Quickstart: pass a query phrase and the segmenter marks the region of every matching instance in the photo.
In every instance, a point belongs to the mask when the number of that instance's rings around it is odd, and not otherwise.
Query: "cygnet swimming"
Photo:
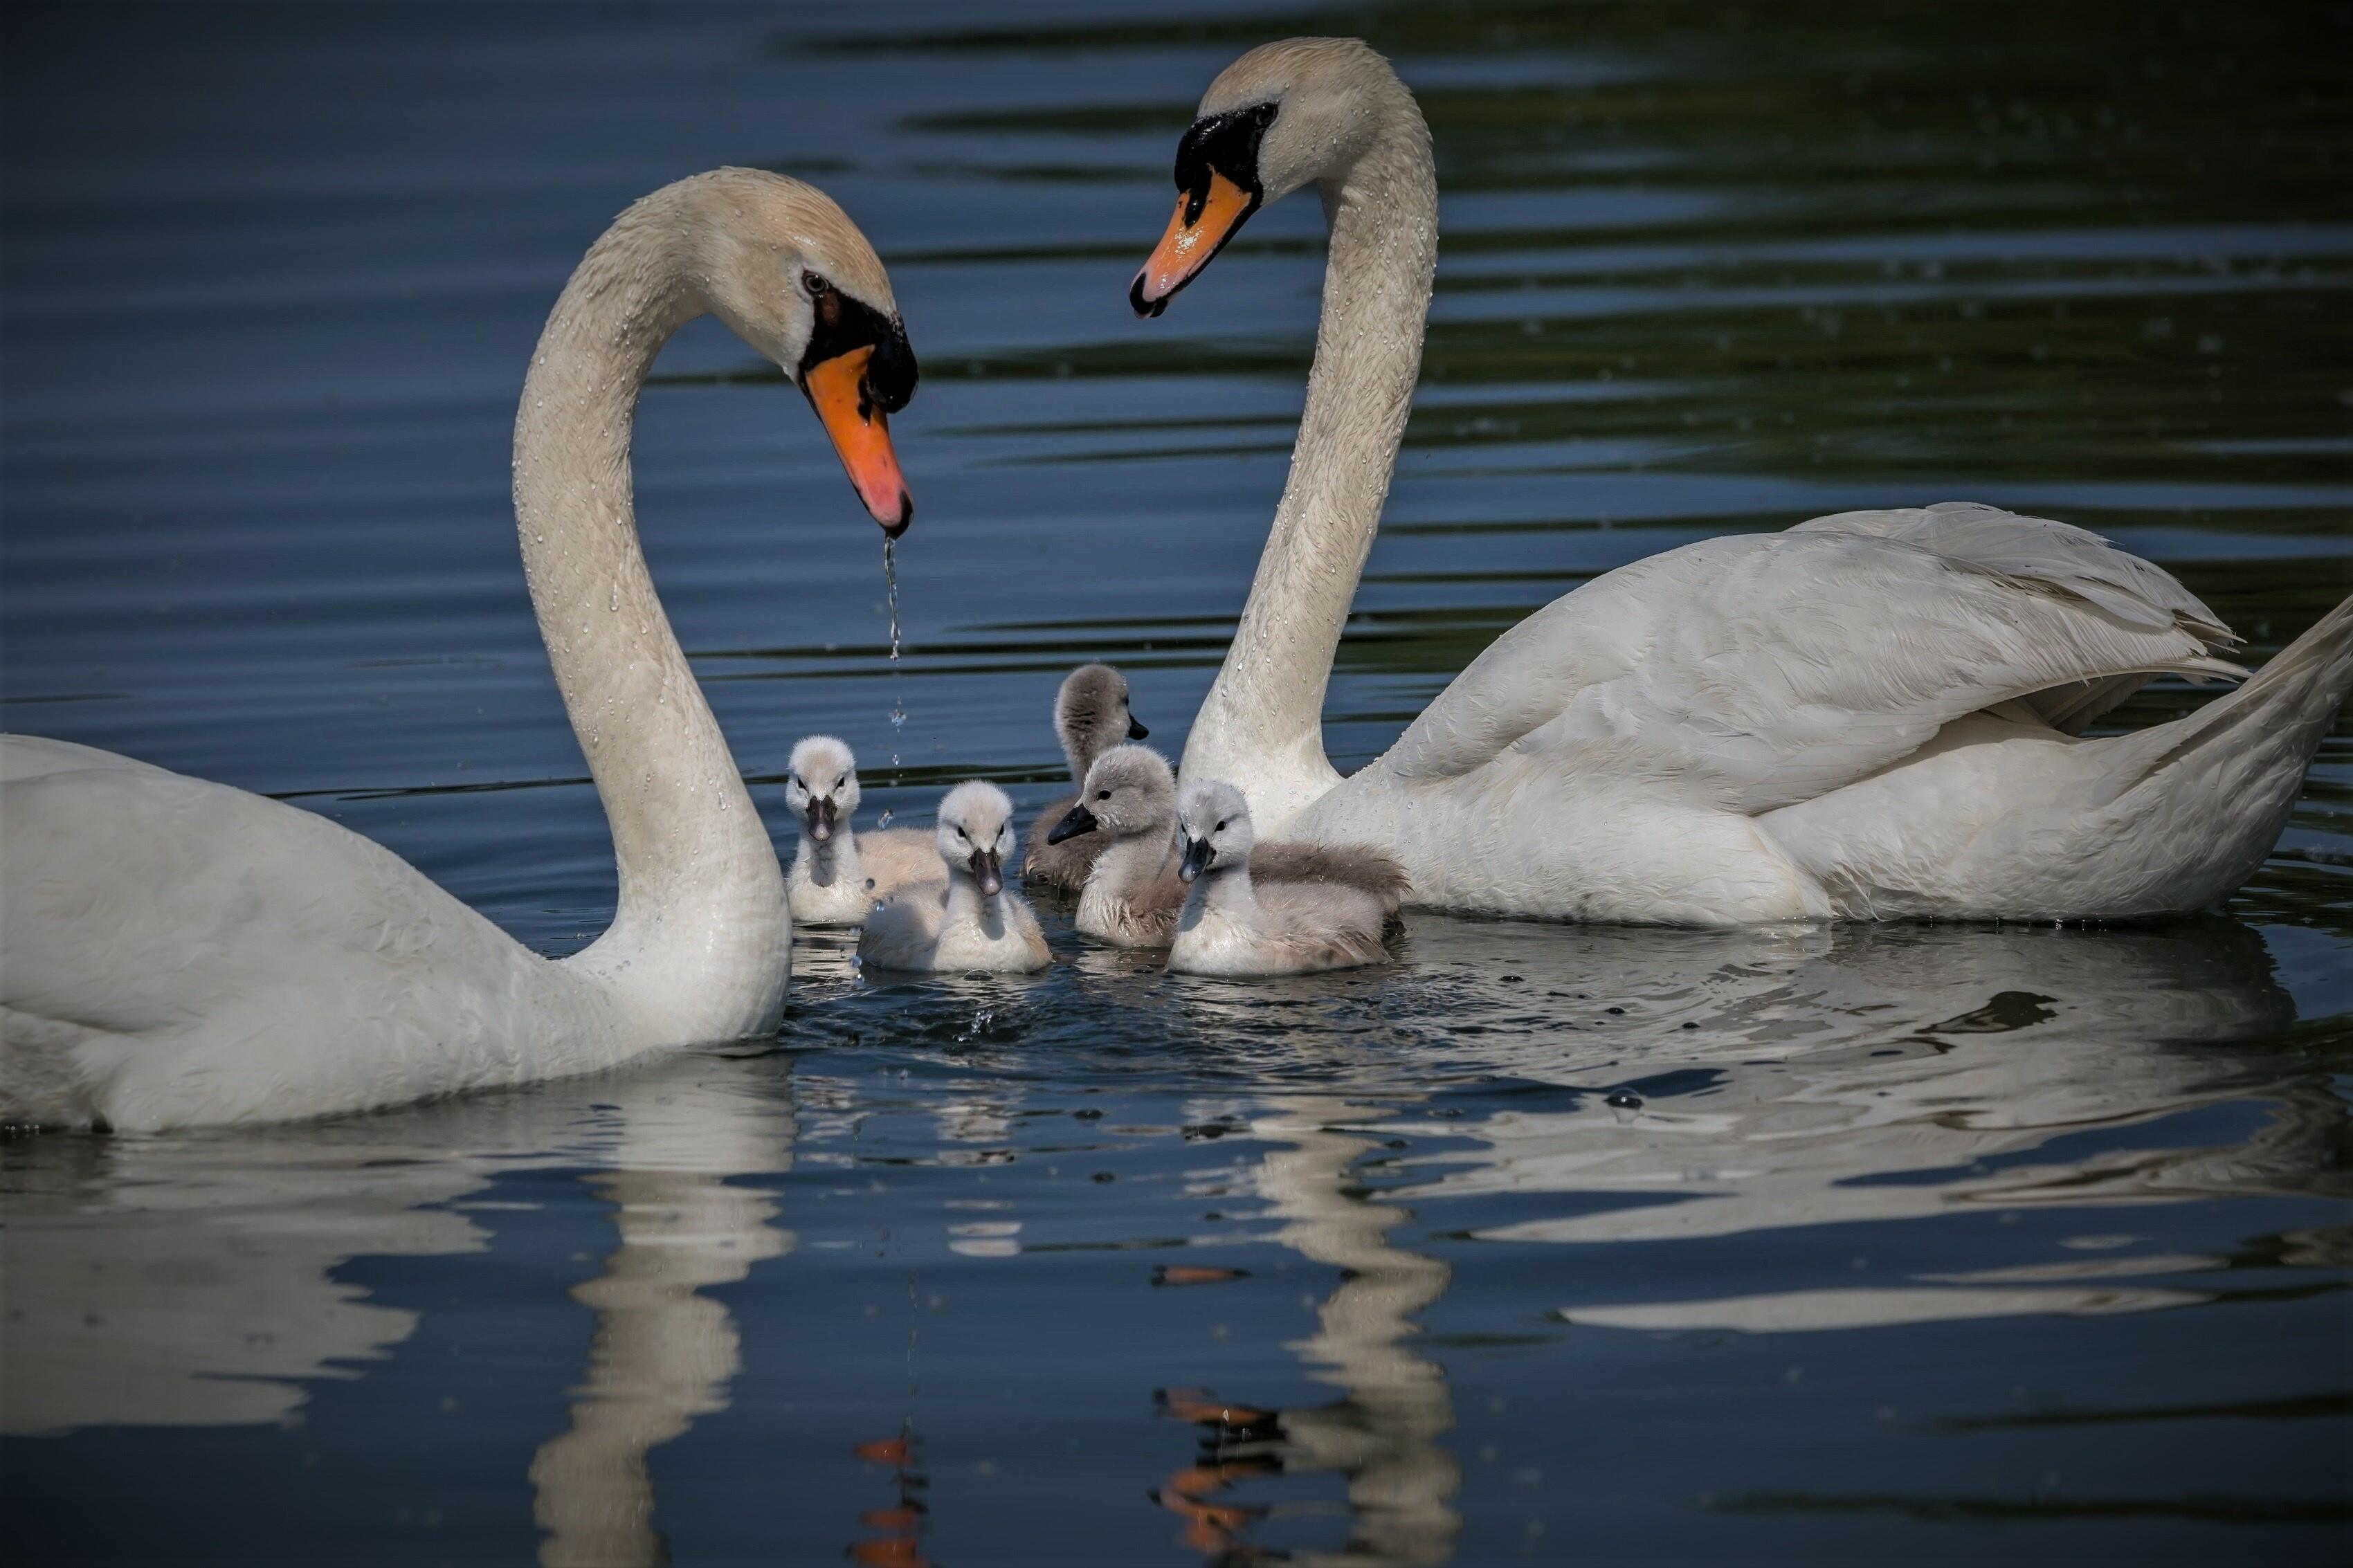
[[[1220,781],[1187,784],[1178,803],[1179,876],[1191,885],[1171,946],[1167,966],[1174,973],[1243,977],[1287,975],[1379,963],[1387,956],[1381,938],[1388,915],[1379,894],[1344,881],[1280,882],[1254,878],[1252,826],[1247,803],[1240,790]]]
[[[1105,664],[1090,663],[1074,669],[1062,682],[1055,704],[1056,731],[1069,763],[1073,786],[1082,787],[1090,768],[1101,754],[1121,742],[1145,740],[1150,731],[1132,715],[1129,685],[1118,670]],[[1080,892],[1107,838],[1082,837],[1056,842],[1050,837],[1054,827],[1079,800],[1075,794],[1047,805],[1031,826],[1023,865],[1025,889],[1047,888],[1068,895]]]
[[[1165,758],[1145,747],[1124,744],[1103,753],[1090,769],[1081,798],[1052,829],[1049,839],[1057,843],[1083,835],[1100,835],[1106,841],[1082,891],[1074,923],[1082,932],[1119,945],[1163,948],[1173,940],[1187,890],[1178,869],[1176,785]],[[1278,843],[1256,847],[1249,868],[1260,883],[1343,887],[1369,897],[1385,916],[1396,912],[1409,887],[1397,860],[1378,850],[1308,843]]]
[[[1034,915],[1018,893],[1004,885],[1003,863],[1017,848],[1012,804],[1002,789],[973,780],[957,785],[943,799],[937,817],[936,846],[947,871],[944,884],[909,887],[868,915],[859,940],[859,958],[871,968],[957,973],[1029,973],[1047,967],[1050,954]]]
[[[854,756],[848,745],[832,736],[812,735],[798,741],[791,753],[786,798],[802,823],[802,837],[787,875],[787,894],[793,921],[807,925],[855,925],[863,921],[876,901],[914,884],[944,882],[947,872],[931,834],[916,827],[854,833],[850,822],[861,798]]]

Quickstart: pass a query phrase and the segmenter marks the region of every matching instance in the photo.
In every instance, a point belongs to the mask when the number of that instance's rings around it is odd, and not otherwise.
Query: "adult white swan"
[[[1380,57],[1356,40],[1294,39],[1251,50],[1216,79],[1176,155],[1177,210],[1129,293],[1138,312],[1156,316],[1259,207],[1312,182],[1320,187],[1331,231],[1316,354],[1289,479],[1233,642],[1189,735],[1182,772],[1240,784],[1267,834],[1378,844],[1404,860],[1419,903],[1539,916],[1704,924],[1835,917],[2131,917],[2194,910],[2223,898],[2259,865],[2284,824],[2306,766],[2353,679],[2353,601],[2339,606],[2242,689],[2177,721],[2118,738],[2074,740],[2081,728],[2158,672],[2231,678],[2245,673],[2217,656],[2239,640],[2169,575],[2081,530],[1968,504],[1820,518],[1781,534],[1709,540],[1610,572],[1533,615],[1486,649],[1373,764],[1343,781],[1325,758],[1319,718],[1332,658],[1380,515],[1419,368],[1436,251],[1436,197],[1429,133],[1412,97]]]
[[[612,927],[587,950],[559,963],[534,954],[380,846],[307,811],[80,745],[15,736],[0,741],[0,1120],[144,1129],[337,1113],[603,1068],[654,1048],[740,1037],[773,1027],[788,982],[790,923],[777,858],[656,595],[635,530],[629,451],[635,404],[655,354],[682,323],[709,311],[786,372],[811,400],[870,511],[894,535],[913,514],[886,427],[917,377],[883,267],[833,201],[799,181],[725,168],[668,186],[633,205],[589,250],[553,310],[527,374],[515,430],[513,487],[525,576],[558,685],[608,817],[618,863],[619,903]]]

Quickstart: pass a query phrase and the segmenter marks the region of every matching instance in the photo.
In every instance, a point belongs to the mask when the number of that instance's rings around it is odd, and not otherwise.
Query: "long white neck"
[[[778,860],[657,596],[635,529],[629,452],[636,402],[656,353],[681,325],[710,308],[692,280],[690,215],[655,196],[631,209],[592,247],[561,296],[536,347],[517,419],[513,481],[522,552],[533,603],[563,700],[609,820],[618,871],[617,914],[605,936],[569,963],[608,982],[628,1000],[653,1010],[681,1040],[731,1037],[771,1027],[780,1007],[789,963],[790,926]]]
[[[1232,643],[1188,737],[1181,769],[1188,779],[1222,779],[1243,788],[1263,837],[1274,837],[1339,779],[1324,751],[1322,708],[1341,630],[1379,521],[1419,373],[1436,254],[1436,188],[1427,126],[1402,86],[1377,99],[1377,125],[1362,155],[1322,184],[1331,234],[1316,352],[1287,484]]]

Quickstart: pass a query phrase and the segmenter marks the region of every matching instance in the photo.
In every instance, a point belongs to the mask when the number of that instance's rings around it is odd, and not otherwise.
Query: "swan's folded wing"
[[[1599,577],[1521,623],[1472,663],[1377,766],[1407,781],[1457,776],[1515,755],[1542,758],[1541,776],[1564,768],[1754,812],[1812,797],[1901,759],[1960,715],[2023,698],[2047,714],[2158,672],[2234,679],[2244,672],[2211,651],[2226,632],[2162,573],[2058,525],[1976,516],[1940,522],[1985,559],[1926,548],[1862,526],[1702,541]]]
[[[1579,691],[1626,676],[1638,667],[1653,637],[1655,626],[1688,594],[1691,582],[1713,569],[1717,557],[1752,547],[1752,540],[1715,540],[1630,563],[1594,579],[1522,620],[1491,644],[1433,700],[1374,766],[1406,782],[1428,782],[1464,775],[1491,763],[1508,748],[1559,716]]]
[[[592,1038],[604,1015],[562,979],[562,967],[536,956],[381,846],[310,811],[158,768],[90,752],[88,766],[53,768],[0,784],[9,847],[0,864],[0,1116],[83,1124],[101,1102],[117,1124],[146,1128],[316,1114],[534,1077],[537,1042],[554,1033]]]
[[[2230,679],[2244,672],[2212,655],[2201,630],[2148,615],[2126,620],[2067,584],[2021,569],[2001,570],[1882,537],[1823,530],[1759,537],[1694,582],[1678,614],[1660,619],[1649,649],[1630,674],[1578,690],[1558,717],[1516,743],[1521,751],[1573,755],[1580,766],[1648,788],[1672,789],[1750,813],[1811,798],[1904,758],[1959,716],[2051,689],[2158,671]]]
[[[2213,611],[2163,569],[2114,546],[2099,535],[2070,524],[2025,516],[1979,502],[1941,502],[1927,507],[1848,512],[1810,520],[1789,531],[1842,532],[1897,540],[2019,580],[2051,584],[2088,602],[2124,623],[2158,630],[2173,625],[2198,637],[2211,652],[2225,652],[2242,641]],[[2093,681],[2076,681],[2022,697],[2025,705],[2052,727],[2073,735],[2147,683],[2152,673],[2138,670]]]

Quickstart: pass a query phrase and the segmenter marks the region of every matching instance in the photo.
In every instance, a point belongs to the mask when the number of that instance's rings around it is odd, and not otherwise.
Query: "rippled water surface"
[[[1434,327],[1406,454],[1332,687],[1327,736],[1344,768],[1368,759],[1498,629],[1599,571],[1686,540],[1865,505],[1978,498],[2092,525],[2167,565],[2269,654],[2353,586],[2353,43],[2340,8],[2240,5],[1390,5],[1337,12],[1018,5],[7,12],[1,675],[5,721],[298,801],[379,839],[548,952],[600,931],[614,900],[608,838],[533,632],[508,516],[506,439],[529,345],[578,251],[636,194],[702,166],[757,163],[825,184],[886,257],[926,379],[896,430],[921,515],[899,558],[909,656],[891,675],[877,542],[799,399],[707,321],[667,352],[638,428],[639,510],[665,600],[782,847],[794,841],[778,784],[794,738],[830,730],[861,749],[869,806],[923,820],[944,780],[990,776],[1032,808],[1056,792],[1053,684],[1082,658],[1116,660],[1172,754],[1222,648],[1287,463],[1320,282],[1320,216],[1304,198],[1269,211],[1164,321],[1134,321],[1124,288],[1165,218],[1170,154],[1206,80],[1247,44],[1299,29],[1361,32],[1394,57],[1433,123],[1445,205]],[[1034,982],[867,984],[837,938],[803,936],[791,1014],[775,1047],[329,1125],[150,1140],[46,1136],[1,1143],[0,1527],[26,1560],[1065,1563],[2342,1559],[2351,1546],[2347,1073],[2353,1068],[2353,728],[2339,724],[2274,858],[2222,918],[2149,931],[1918,929],[1646,932],[1415,917],[1387,969],[1265,985],[1170,980],[1050,925],[1061,963]],[[2115,717],[2137,725],[2198,700],[2162,682]]]

